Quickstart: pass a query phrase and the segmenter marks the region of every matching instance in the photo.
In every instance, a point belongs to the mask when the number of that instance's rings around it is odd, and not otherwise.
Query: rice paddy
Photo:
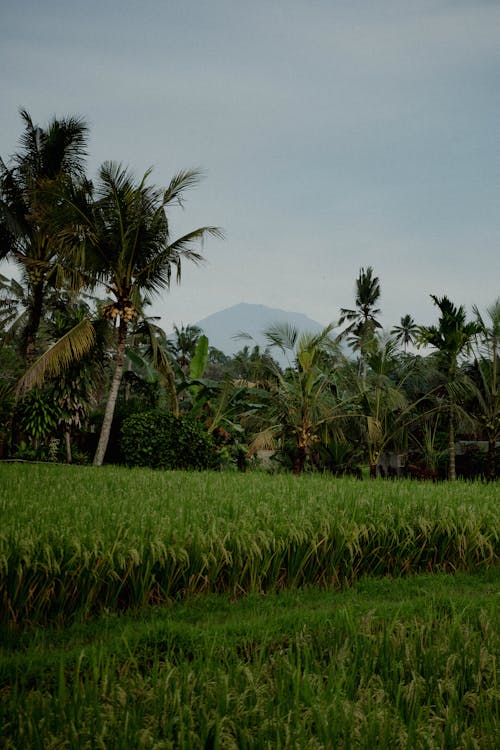
[[[460,483],[439,485],[411,482],[364,482],[320,476],[305,477],[169,472],[82,467],[4,465],[0,467],[0,580],[2,649],[0,653],[1,747],[13,748],[496,748],[499,725],[497,670],[498,628],[499,485]]]

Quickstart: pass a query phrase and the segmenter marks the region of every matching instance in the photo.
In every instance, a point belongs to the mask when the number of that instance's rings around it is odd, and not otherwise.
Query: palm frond
[[[250,448],[249,455],[252,455],[261,450],[276,450],[278,443],[279,426],[270,426],[255,435],[251,443]]]
[[[128,347],[126,349],[126,355],[128,359],[136,369],[144,378],[147,383],[153,383],[159,381],[159,375],[148,359],[136,350]]]
[[[171,362],[167,353],[164,348],[160,344],[156,332],[156,326],[152,325],[147,321],[143,319],[142,324],[143,329],[148,336],[148,344],[153,366],[160,376],[169,396],[172,412],[176,417],[179,413],[179,407],[175,377]]]
[[[166,206],[176,202],[182,206],[183,204],[183,192],[197,185],[205,174],[200,168],[192,168],[194,169],[182,170],[175,174],[171,180],[163,195],[163,205]]]
[[[15,392],[27,391],[42,384],[45,378],[58,375],[72,364],[80,359],[91,350],[95,342],[95,330],[93,324],[88,318],[84,318],[56,342],[34,362],[19,380]]]
[[[265,338],[269,346],[278,348],[285,354],[287,350],[293,352],[299,338],[299,330],[294,326],[286,322],[284,323],[276,323],[272,325],[263,332]]]

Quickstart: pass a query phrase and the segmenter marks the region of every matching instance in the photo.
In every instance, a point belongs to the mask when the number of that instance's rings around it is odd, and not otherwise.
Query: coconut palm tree
[[[358,385],[361,409],[363,415],[362,422],[364,427],[363,431],[370,465],[370,477],[375,478],[377,474],[377,468],[380,456],[390,441],[396,437],[397,433],[402,431],[404,424],[403,414],[406,417],[408,410],[408,403],[403,390],[404,375],[398,383],[393,378],[393,373],[395,357],[395,342],[390,339],[385,341],[377,340],[377,346],[368,356],[369,371],[366,376],[358,379]]]
[[[106,451],[118,392],[123,373],[127,335],[129,324],[140,316],[144,294],[148,297],[169,287],[173,268],[179,283],[181,276],[181,260],[200,262],[203,257],[193,249],[196,243],[209,235],[221,238],[223,234],[219,228],[208,226],[198,228],[172,241],[166,209],[176,203],[181,204],[184,192],[198,183],[201,173],[197,170],[184,170],[175,175],[165,190],[148,184],[149,169],[138,182],[129,170],[116,163],[107,162],[100,168],[98,186],[89,185],[61,194],[61,202],[59,235],[61,240],[77,248],[84,248],[85,270],[98,282],[104,283],[111,301],[100,310],[116,325],[116,347],[114,357],[114,371],[106,404],[101,432],[94,460],[94,465],[102,465]]]
[[[46,214],[53,209],[55,191],[60,181],[83,177],[85,163],[88,128],[83,119],[75,117],[52,120],[45,129],[35,124],[26,110],[20,110],[25,128],[20,140],[20,151],[12,157],[8,165],[0,159],[0,259],[9,258],[21,267],[29,301],[28,314],[24,334],[24,352],[26,364],[31,364],[35,358],[36,340],[42,316],[44,301],[50,284],[55,285],[69,276],[68,266],[62,262],[60,239],[50,230],[46,221]]]
[[[480,331],[479,323],[472,321],[467,323],[465,308],[461,306],[457,307],[445,296],[441,298],[431,295],[433,302],[439,309],[441,313],[438,326],[423,326],[419,327],[418,341],[419,345],[430,345],[436,350],[438,364],[445,379],[446,405],[448,413],[449,437],[449,465],[448,476],[450,480],[456,480],[455,457],[455,427],[458,416],[461,412],[460,403],[472,389],[472,382],[459,370],[460,357],[469,353],[475,337]]]
[[[406,353],[408,345],[415,343],[418,332],[418,327],[411,315],[407,314],[400,318],[400,325],[394,326],[391,330],[391,334],[395,336],[395,340],[403,345],[404,352]]]
[[[384,338],[379,335],[374,338],[374,347],[367,357],[368,370],[366,376],[357,378],[362,429],[369,461],[371,478],[375,478],[382,453],[388,449],[401,453],[407,453],[409,431],[413,425],[436,412],[437,408],[433,401],[434,391],[431,387],[423,393],[414,393],[411,386],[416,374],[416,363],[412,357],[402,359],[398,354],[395,340],[389,337]]]
[[[341,308],[341,315],[339,319],[339,326],[348,321],[349,324],[340,335],[341,338],[348,338],[350,344],[354,351],[360,351],[359,370],[362,375],[366,375],[366,356],[376,330],[382,327],[377,318],[381,311],[376,305],[381,295],[380,283],[378,277],[374,276],[372,267],[368,266],[365,270],[362,266],[355,285],[355,309]]]
[[[173,338],[169,343],[168,347],[174,356],[180,368],[187,374],[189,370],[189,365],[197,346],[199,340],[203,333],[202,329],[195,325],[190,324],[178,326],[174,324],[173,328],[174,334]]]
[[[334,423],[339,424],[346,415],[346,409],[350,399],[344,399],[340,385],[334,382],[334,374],[331,367],[332,355],[339,356],[337,346],[330,336],[332,325],[328,326],[317,334],[299,333],[295,327],[278,324],[263,332],[270,347],[279,347],[284,354],[288,352],[295,362],[295,367],[289,367],[284,374],[271,360],[272,377],[268,383],[268,389],[261,392],[267,408],[264,418],[266,426],[257,434],[252,449],[275,448],[277,440],[283,447],[288,440],[293,445],[294,459],[293,472],[297,475],[303,471],[314,447],[320,440],[325,431],[333,431]]]

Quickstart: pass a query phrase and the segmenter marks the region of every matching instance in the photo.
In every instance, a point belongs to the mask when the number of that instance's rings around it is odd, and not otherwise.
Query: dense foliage
[[[170,235],[169,211],[200,178],[199,170],[182,170],[162,189],[115,163],[104,162],[94,183],[85,176],[87,125],[78,118],[55,119],[42,129],[22,110],[23,130],[18,153],[0,164],[0,257],[18,265],[19,279],[0,278],[0,457],[40,462],[0,466],[0,718],[2,747],[213,748],[497,748],[499,731],[497,670],[498,640],[499,485],[495,482],[422,483],[405,479],[497,478],[500,434],[500,298],[468,319],[464,306],[431,294],[440,314],[436,325],[420,326],[406,313],[387,335],[379,323],[381,284],[372,267],[360,268],[353,307],[341,307],[339,321],[314,334],[275,324],[266,331],[267,349],[246,345],[233,357],[213,348],[197,326],[175,326],[170,338],[147,312],[153,295],[168,288],[173,273],[179,281],[182,260],[201,261],[197,240],[222,234],[216,226],[199,227],[174,240]],[[101,463],[105,460],[130,467],[62,467],[51,463]],[[363,483],[347,476],[398,477],[400,481]],[[276,351],[287,358],[286,368],[274,359]],[[250,476],[226,470],[256,468]],[[221,467],[227,471],[177,471]]]
[[[194,469],[201,470],[216,467],[215,447],[211,437],[199,422],[188,415],[182,414],[176,417],[169,413],[154,410],[129,416],[123,423],[121,434],[121,450],[124,462],[127,466],[137,466],[167,469]]]

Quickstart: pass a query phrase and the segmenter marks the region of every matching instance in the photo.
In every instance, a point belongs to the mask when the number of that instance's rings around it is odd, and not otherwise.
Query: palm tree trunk
[[[364,352],[360,351],[359,361],[358,366],[358,374],[362,381],[364,382],[366,379],[366,364]]]
[[[377,448],[372,443],[368,445],[369,472],[370,479],[376,479],[377,477],[379,460],[381,452],[381,448]]]
[[[297,476],[301,474],[304,468],[306,459],[306,450],[304,446],[298,446],[293,466],[293,474]]]
[[[42,281],[34,285],[32,302],[30,307],[28,323],[26,328],[25,357],[26,369],[34,362],[36,354],[36,339],[42,317],[44,288],[44,282]]]
[[[66,424],[64,428],[65,449],[66,451],[66,462],[71,465],[72,462],[71,438],[71,428],[69,424]]]
[[[123,373],[125,357],[126,340],[127,330],[127,322],[120,318],[120,322],[117,345],[115,370],[111,384],[106,405],[104,417],[98,444],[93,464],[100,467],[103,463],[109,440],[112,422],[119,389]]]
[[[455,446],[455,441],[454,418],[453,407],[450,407],[449,426],[449,468],[448,477],[450,481],[454,481],[456,478]]]
[[[171,410],[174,417],[179,417],[179,402],[177,394],[174,372],[167,359],[165,358],[166,371],[165,378],[166,389],[168,394],[170,405]]]

